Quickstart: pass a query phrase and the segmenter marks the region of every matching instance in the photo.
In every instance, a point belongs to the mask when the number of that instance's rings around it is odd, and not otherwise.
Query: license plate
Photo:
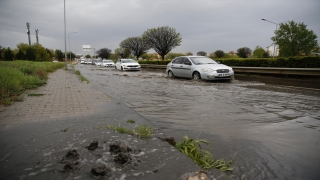
[[[219,74],[219,77],[223,77],[230,76],[229,74]]]

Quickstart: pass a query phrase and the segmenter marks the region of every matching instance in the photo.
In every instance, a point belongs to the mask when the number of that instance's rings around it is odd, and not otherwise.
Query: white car
[[[102,62],[100,59],[95,59],[94,61],[93,59],[94,65],[98,66],[101,66]]]
[[[101,66],[104,67],[114,67],[115,65],[115,63],[111,60],[102,60],[102,62]]]
[[[115,69],[124,70],[136,70],[140,71],[141,69],[141,67],[139,63],[132,59],[119,59],[115,64]]]
[[[166,71],[169,77],[181,77],[194,79],[213,80],[232,80],[234,76],[234,72],[232,68],[228,66],[221,64],[220,64],[213,60],[205,56],[180,56],[171,61],[167,66]]]
[[[80,59],[80,64],[85,64],[85,59]]]

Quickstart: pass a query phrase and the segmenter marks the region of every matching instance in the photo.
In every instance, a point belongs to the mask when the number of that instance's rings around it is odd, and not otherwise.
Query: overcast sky
[[[68,33],[70,38],[71,51],[81,54],[93,54],[93,52],[82,52],[82,45],[89,45],[97,50],[102,48],[117,49],[121,41],[129,37],[141,36],[146,29],[156,28],[162,26],[168,26],[174,28],[181,34],[182,44],[170,52],[182,53],[191,52],[195,54],[199,51],[211,53],[217,50],[222,50],[226,52],[235,51],[241,47],[248,47],[253,50],[258,45],[264,48],[272,44],[271,38],[274,34],[277,25],[260,20],[264,18],[275,23],[279,23],[292,20],[298,23],[303,23],[318,36],[318,44],[320,35],[320,0],[66,0],[67,51],[69,51]],[[31,44],[36,43],[36,37],[35,29],[39,28],[39,41],[45,48],[65,50],[64,31],[64,0],[0,0],[0,46],[9,47],[15,49],[18,43],[28,43],[27,22],[31,23]],[[149,49],[150,53],[155,51]],[[69,34],[75,31],[78,33]]]

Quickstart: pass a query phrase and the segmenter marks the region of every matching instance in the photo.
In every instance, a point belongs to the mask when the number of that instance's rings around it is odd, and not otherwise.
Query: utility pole
[[[38,28],[35,29],[36,35],[37,44],[39,44],[39,43],[38,30],[39,32]]]
[[[29,46],[31,46],[30,32],[30,28],[29,30],[31,24],[27,22],[26,24],[27,26],[27,31],[29,43]]]

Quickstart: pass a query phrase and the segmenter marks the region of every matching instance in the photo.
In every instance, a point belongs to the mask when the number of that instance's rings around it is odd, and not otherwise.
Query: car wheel
[[[174,75],[172,71],[168,71],[168,77],[173,78],[174,78]]]
[[[192,79],[196,80],[200,80],[201,78],[201,76],[199,72],[194,72],[192,76]]]

